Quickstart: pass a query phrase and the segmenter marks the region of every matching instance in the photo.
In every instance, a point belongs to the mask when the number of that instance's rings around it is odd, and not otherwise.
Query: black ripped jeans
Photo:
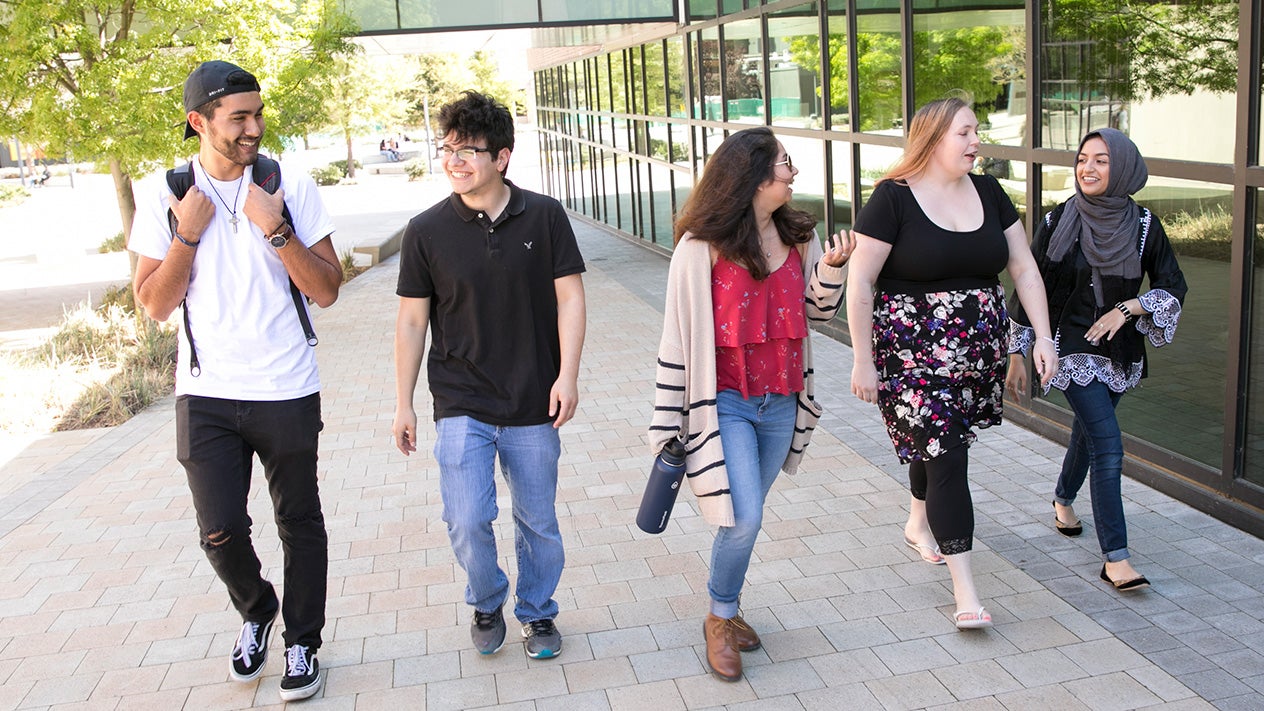
[[[281,603],[285,645],[302,644],[316,650],[321,644],[327,589],[328,545],[317,485],[317,447],[321,429],[320,398],[319,392],[299,399],[280,401],[242,401],[183,395],[176,401],[177,457],[185,469],[197,517],[202,547],[218,577],[226,584],[232,603],[245,621],[264,623],[275,616],[279,603],[273,585],[261,576],[261,563],[251,543],[251,519],[247,510],[253,455],[258,454],[267,481],[284,558],[284,599]]]

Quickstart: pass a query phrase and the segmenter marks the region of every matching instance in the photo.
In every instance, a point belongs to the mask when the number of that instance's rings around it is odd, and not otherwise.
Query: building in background
[[[370,40],[384,47],[418,29],[466,31],[461,45],[469,47],[469,33],[493,27],[532,28],[529,51],[545,188],[572,209],[666,251],[671,250],[672,217],[696,181],[710,153],[729,132],[753,125],[772,125],[801,171],[796,180],[796,204],[816,214],[821,233],[848,227],[878,178],[902,150],[904,124],[918,104],[954,92],[972,97],[984,142],[978,168],[999,178],[1029,226],[1073,192],[1072,154],[1086,131],[1110,125],[1128,133],[1147,157],[1151,178],[1137,200],[1160,214],[1191,287],[1175,343],[1151,354],[1150,377],[1120,404],[1130,475],[1239,527],[1264,535],[1264,304],[1264,242],[1258,242],[1264,170],[1260,168],[1261,4],[1252,0],[1046,0],[609,0],[542,0],[536,3],[346,0]],[[1071,415],[1059,392],[1009,404],[1009,418],[1064,442]],[[832,333],[846,341],[845,327]]]

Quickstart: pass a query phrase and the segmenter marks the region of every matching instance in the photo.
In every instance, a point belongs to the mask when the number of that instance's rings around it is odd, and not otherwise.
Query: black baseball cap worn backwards
[[[260,86],[254,75],[231,63],[218,60],[211,60],[203,63],[190,73],[184,84],[183,95],[183,104],[186,115],[206,103],[230,94],[248,92],[261,92]],[[188,139],[198,134],[186,120],[184,139]]]

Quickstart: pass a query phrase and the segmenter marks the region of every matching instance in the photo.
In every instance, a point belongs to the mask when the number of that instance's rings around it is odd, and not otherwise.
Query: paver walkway
[[[304,709],[654,709],[979,709],[1264,708],[1264,543],[1131,481],[1124,485],[1135,562],[1155,587],[1125,598],[1098,581],[1099,558],[1092,532],[1072,541],[1053,532],[1049,499],[1062,449],[1011,424],[983,432],[971,455],[977,523],[975,566],[982,594],[997,624],[991,631],[964,633],[953,629],[948,571],[922,563],[900,540],[909,495],[875,410],[849,394],[851,348],[816,334],[819,398],[827,409],[800,474],[780,479],[772,492],[743,601],[745,616],[763,634],[764,649],[744,655],[746,679],[729,685],[706,674],[701,632],[711,531],[695,514],[685,492],[664,535],[643,535],[633,522],[649,460],[642,434],[649,417],[666,259],[577,218],[589,308],[579,415],[564,428],[559,511],[569,559],[557,595],[566,649],[556,660],[528,660],[519,641],[488,658],[471,651],[462,581],[448,546],[429,440],[408,460],[391,447],[395,259],[346,285],[338,303],[317,315],[324,408],[320,479],[331,545],[328,621],[320,660],[328,675],[325,690]],[[249,685],[229,681],[227,658],[240,624],[199,548],[183,473],[174,458],[172,402],[168,399],[114,430],[49,435],[0,469],[0,709],[222,709],[279,707],[280,635],[274,636],[267,673]],[[259,475],[251,499],[255,543],[269,576],[280,583],[280,547]],[[502,519],[497,528],[504,554],[512,553],[512,529]],[[422,384],[417,410],[430,410]]]

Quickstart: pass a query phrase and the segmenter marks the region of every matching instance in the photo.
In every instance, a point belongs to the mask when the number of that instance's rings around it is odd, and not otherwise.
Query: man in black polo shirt
[[[512,498],[518,570],[514,614],[521,624],[529,657],[550,659],[561,652],[561,637],[553,622],[559,608],[553,596],[563,568],[564,554],[555,508],[561,426],[573,417],[578,401],[577,376],[585,331],[584,264],[565,210],[555,199],[518,188],[504,178],[514,144],[514,121],[507,108],[486,95],[468,92],[439,111],[444,166],[454,193],[410,221],[403,238],[397,294],[400,298],[395,345],[397,405],[393,426],[394,443],[406,456],[417,450],[417,419],[413,403],[428,327],[433,337],[426,366],[438,436],[434,451],[439,468],[443,515],[456,558],[467,574],[466,602],[474,608],[470,634],[479,653],[492,655],[502,647],[506,630],[502,607],[509,593],[508,578],[498,563],[493,523],[497,516],[494,462],[497,457]]]

